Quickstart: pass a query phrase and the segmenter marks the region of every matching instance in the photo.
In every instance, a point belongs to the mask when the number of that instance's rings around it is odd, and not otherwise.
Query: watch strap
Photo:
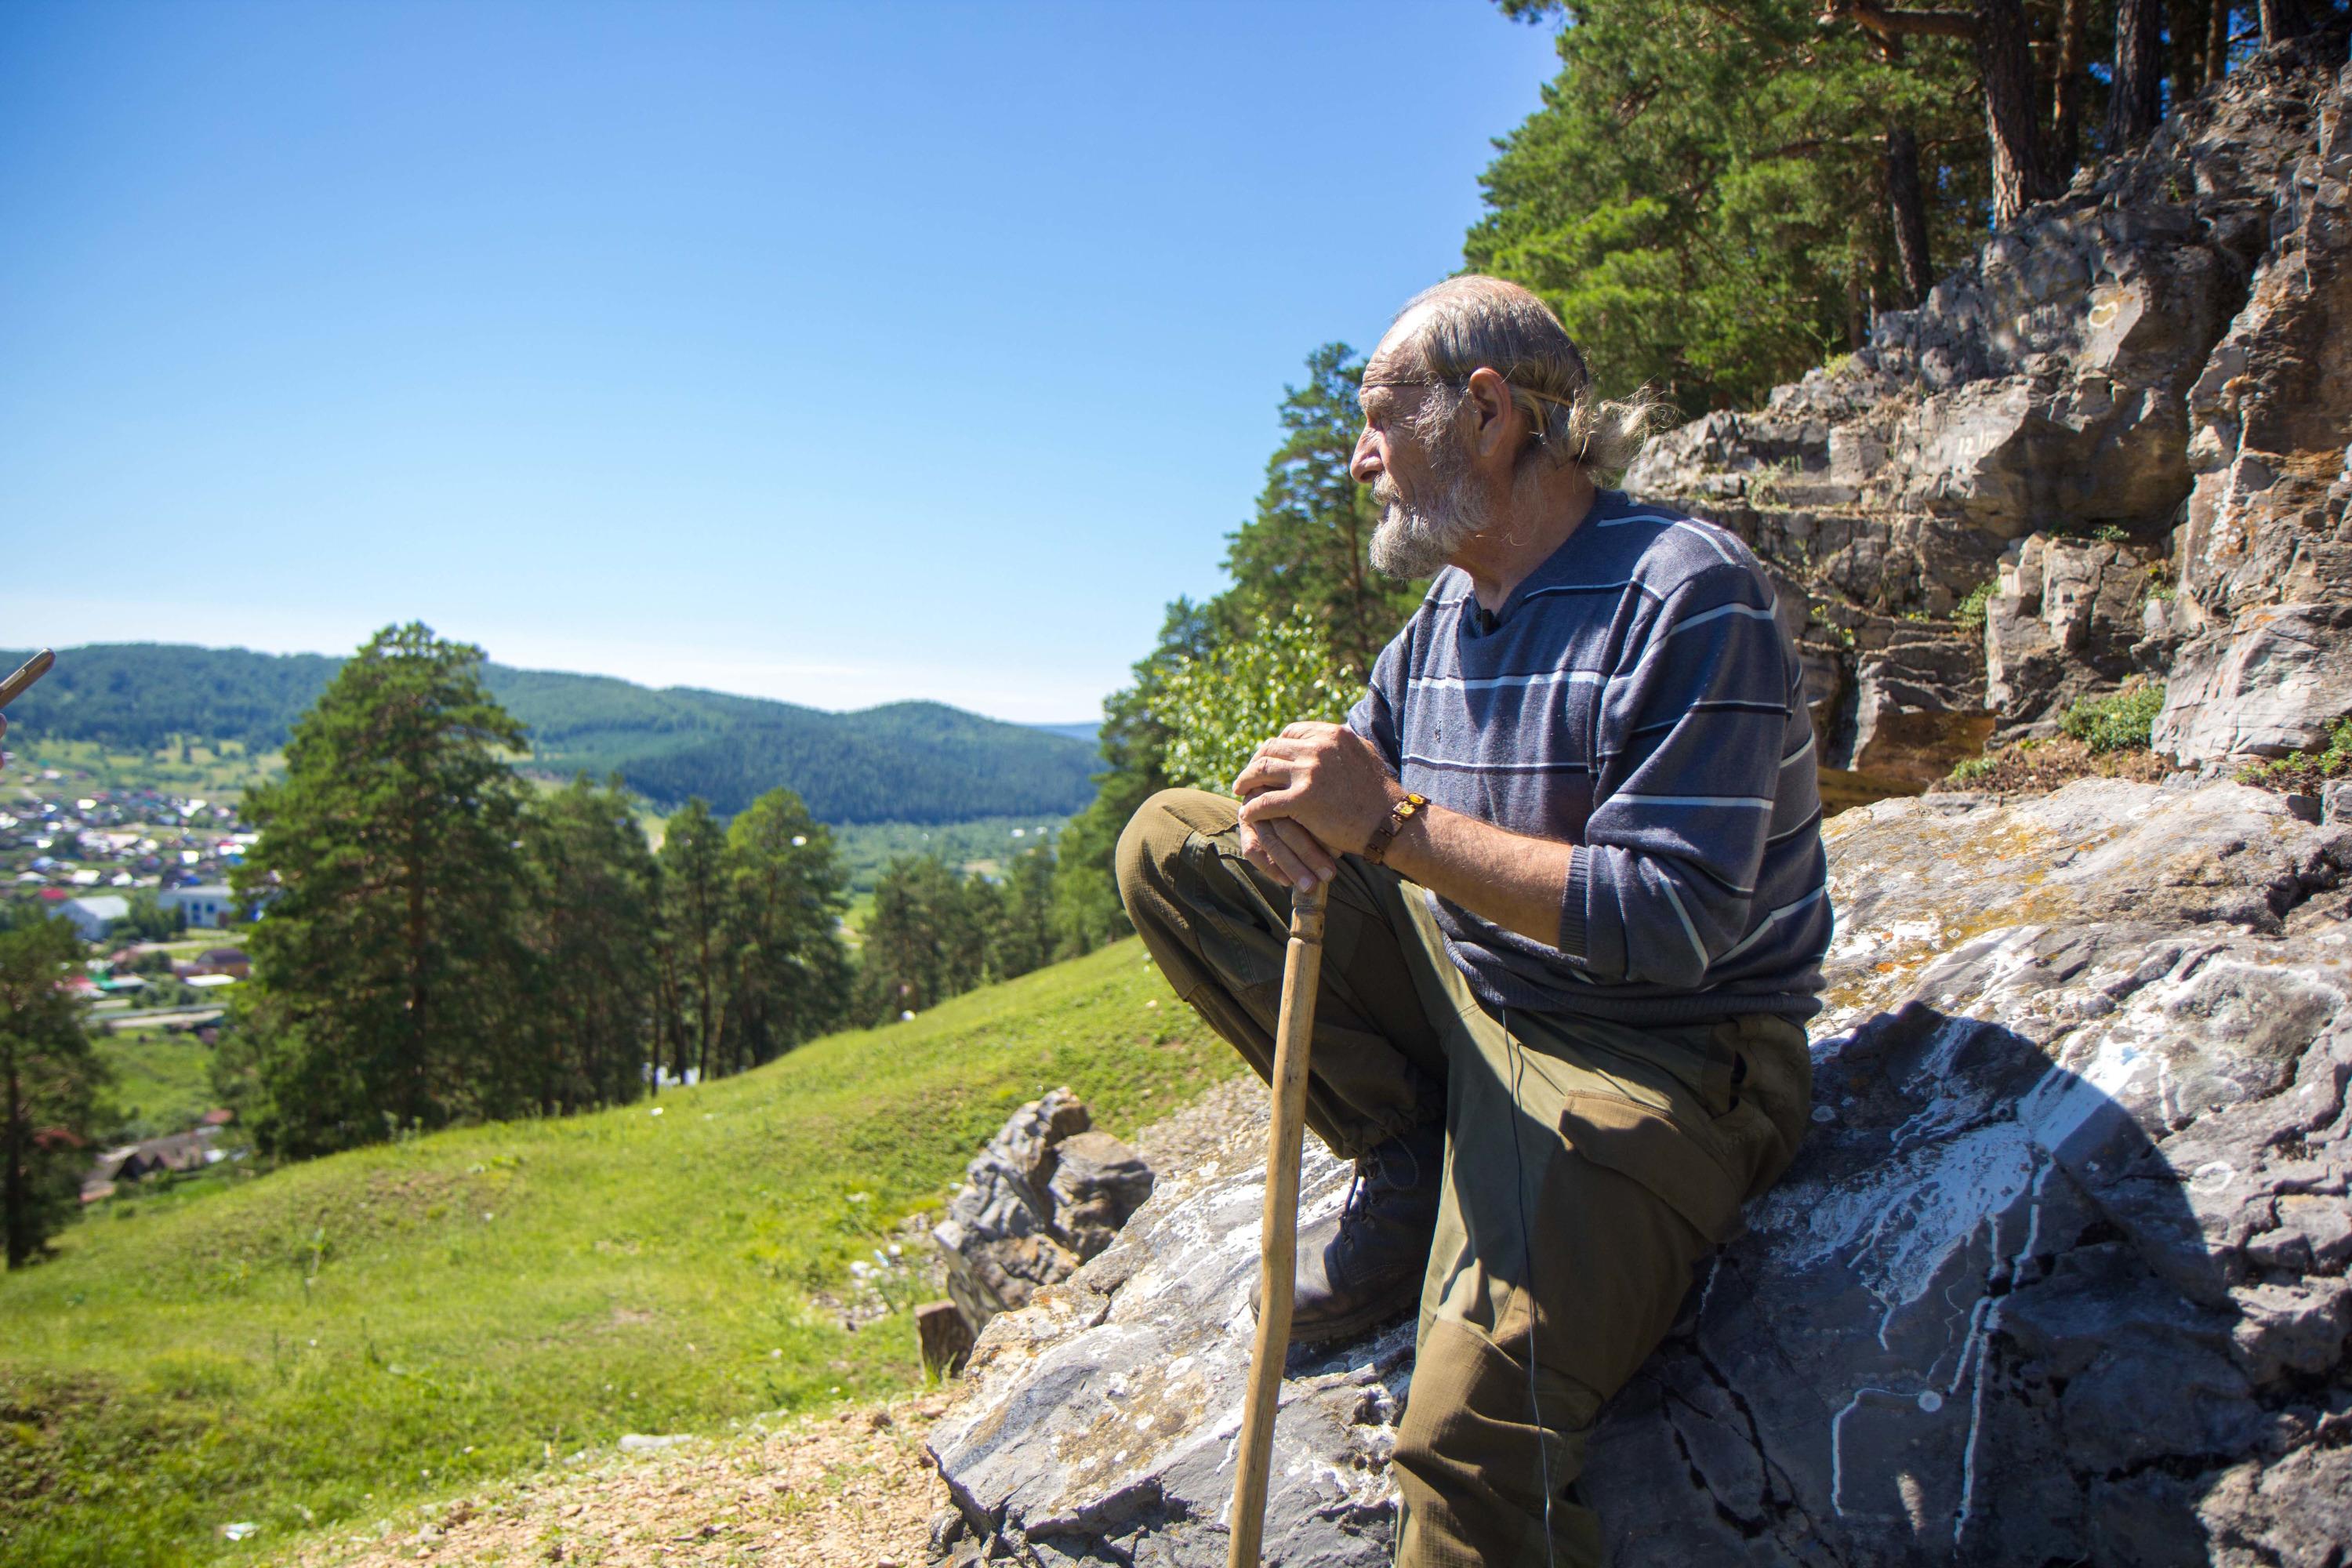
[[[1388,816],[1375,829],[1363,852],[1363,858],[1373,865],[1383,865],[1386,853],[1408,819],[1419,813],[1429,805],[1427,798],[1420,794],[1409,792],[1393,804]]]

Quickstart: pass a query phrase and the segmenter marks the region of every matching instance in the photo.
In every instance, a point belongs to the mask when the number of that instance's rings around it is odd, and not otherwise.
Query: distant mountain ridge
[[[1088,742],[1045,729],[995,721],[936,702],[908,701],[845,713],[685,688],[654,689],[614,678],[515,668],[492,663],[483,670],[488,690],[530,730],[533,772],[619,773],[634,789],[667,806],[698,795],[723,815],[741,810],[759,794],[781,784],[794,789],[820,819],[836,823],[957,821],[990,815],[1072,814],[1091,799],[1097,752]],[[159,644],[106,644],[60,650],[56,669],[7,713],[18,737],[98,742],[119,748],[159,749],[182,736],[237,741],[255,750],[276,749],[340,668],[341,658]],[[27,656],[0,650],[0,669]]]

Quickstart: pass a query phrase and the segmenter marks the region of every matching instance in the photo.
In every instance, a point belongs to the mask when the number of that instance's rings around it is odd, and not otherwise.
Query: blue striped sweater
[[[1757,1011],[1811,1016],[1831,930],[1813,739],[1796,650],[1776,621],[1771,584],[1746,546],[1720,527],[1602,490],[1585,521],[1488,616],[1458,568],[1442,572],[1412,617],[1382,653],[1349,723],[1378,749],[1410,791],[1516,833],[1574,844],[1555,946],[1516,934],[1434,895],[1432,905],[1453,957],[1487,1004],[1514,1009],[1590,1015],[1634,1025],[1664,1025]]]

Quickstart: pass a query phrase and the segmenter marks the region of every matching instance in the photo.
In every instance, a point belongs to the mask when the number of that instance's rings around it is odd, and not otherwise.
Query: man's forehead
[[[1410,375],[1418,370],[1417,356],[1411,351],[1430,307],[1425,305],[1414,307],[1397,319],[1383,336],[1367,361],[1365,380],[1391,379],[1400,374]]]

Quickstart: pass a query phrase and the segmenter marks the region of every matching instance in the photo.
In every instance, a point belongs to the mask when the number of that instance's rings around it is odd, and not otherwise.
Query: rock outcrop
[[[1021,1106],[967,1168],[967,1179],[932,1234],[946,1264],[945,1281],[950,1297],[975,1333],[1000,1312],[1024,1306],[1038,1288],[1063,1279],[1104,1249],[1118,1228],[1151,1194],[1154,1175],[1135,1149],[1092,1128],[1089,1110],[1066,1087]]]
[[[2352,1533],[2352,822],[2305,823],[2275,795],[2183,778],[2171,787],[2101,779],[2023,803],[1954,795],[1875,804],[1827,825],[1841,920],[1817,1040],[1816,1127],[1789,1175],[1699,1279],[1675,1333],[1612,1405],[1593,1445],[1587,1483],[1622,1562],[1794,1563],[2320,1563]],[[1170,1179],[1099,1258],[986,1331],[971,1363],[976,1387],[931,1439],[967,1530],[961,1545],[1030,1563],[1219,1563],[1245,1366],[1261,1173],[1255,1165]],[[1277,1426],[1268,1561],[1384,1563],[1393,1505],[1384,1469],[1411,1372],[1409,1322],[1317,1357],[1295,1352]],[[1307,1217],[1341,1201],[1347,1169],[1308,1141]]]
[[[1627,476],[1629,489],[1677,501],[1740,532],[1804,605],[1799,619],[1822,729],[1824,763],[1842,768],[1946,769],[1976,741],[2045,731],[2071,702],[2142,675],[2175,689],[2158,741],[2189,764],[2295,749],[2352,709],[2352,643],[2281,649],[2352,594],[2352,76],[2338,33],[2270,51],[2173,116],[2137,154],[2084,171],[2065,195],[2032,208],[1913,310],[1880,315],[1869,346],[1775,393],[1759,412],[1714,414],[1652,441]],[[1936,637],[1973,645],[1979,680],[1887,681],[1865,630],[1875,616],[1923,623],[1906,667],[1958,668],[1918,647]],[[1957,607],[1996,584],[1981,631],[1949,620]],[[2243,728],[2210,717],[2260,701],[2270,717]]]

